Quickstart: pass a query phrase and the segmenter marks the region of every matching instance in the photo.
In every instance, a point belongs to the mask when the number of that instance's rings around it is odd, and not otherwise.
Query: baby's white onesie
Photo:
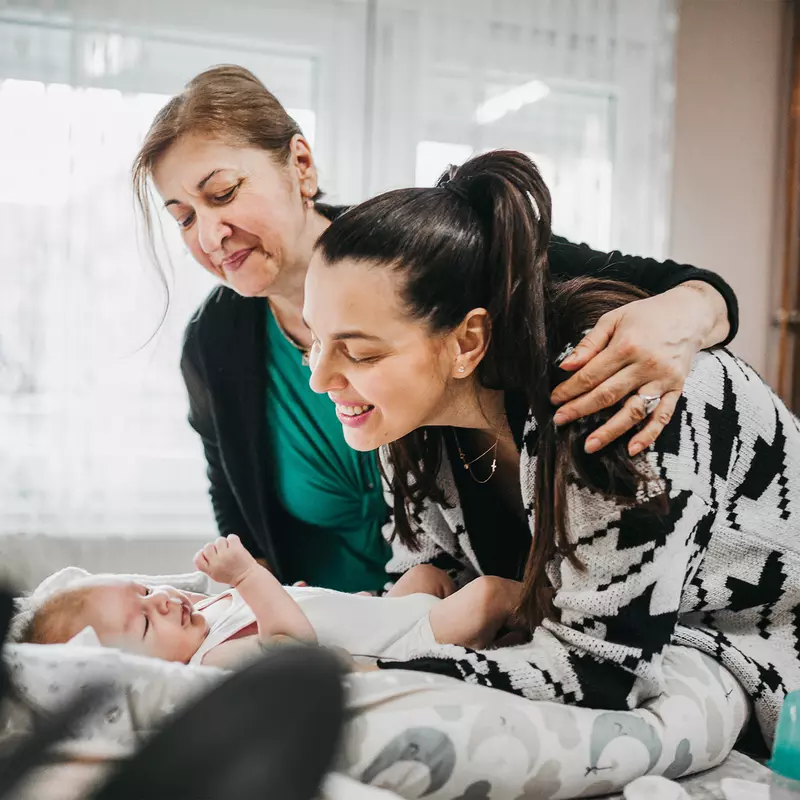
[[[397,598],[384,598],[344,593],[327,589],[307,587],[284,587],[303,610],[315,632],[319,645],[342,648],[354,656],[378,657],[388,659],[407,659],[415,650],[428,648],[436,643],[428,620],[429,612],[441,599],[425,594],[415,594]],[[231,599],[225,611],[212,625],[205,639],[189,663],[194,664],[201,663],[205,654],[254,622],[256,616],[234,588],[194,605],[198,612],[228,595]]]

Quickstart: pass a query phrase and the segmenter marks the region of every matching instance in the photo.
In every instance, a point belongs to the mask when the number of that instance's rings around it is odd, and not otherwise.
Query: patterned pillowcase
[[[352,675],[349,679],[352,716],[339,770],[361,782],[393,790],[399,797],[432,800],[485,800],[503,797],[567,798],[602,795],[617,791],[644,774],[662,775],[674,779],[713,767],[727,758],[750,712],[747,696],[730,674],[707,656],[688,648],[672,647],[666,652],[663,665],[667,692],[634,711],[603,711],[546,702],[532,702],[515,695],[438,676],[396,670]]]
[[[111,683],[115,691],[99,712],[91,717],[77,734],[80,739],[108,741],[124,748],[132,748],[142,737],[161,726],[166,716],[222,679],[226,673],[215,668],[191,666],[128,654],[115,649],[77,643],[58,645],[13,644],[4,648],[4,659],[22,703],[12,703],[3,715],[0,737],[8,737],[30,730],[31,720],[26,705],[45,712],[63,705],[64,699],[81,687],[94,682]]]

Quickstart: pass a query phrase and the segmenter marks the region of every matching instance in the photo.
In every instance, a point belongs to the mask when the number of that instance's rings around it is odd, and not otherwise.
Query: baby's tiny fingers
[[[204,557],[209,560],[214,558],[217,554],[217,550],[215,545],[213,542],[206,545],[202,550]]]

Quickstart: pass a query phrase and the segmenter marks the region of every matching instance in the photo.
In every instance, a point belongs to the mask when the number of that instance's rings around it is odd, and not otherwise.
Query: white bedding
[[[726,779],[744,780],[759,784],[769,784],[770,770],[746,756],[734,751],[722,764],[698,775],[677,781],[692,800],[726,800],[721,787],[721,782]],[[332,774],[326,782],[320,800],[403,800],[399,794],[370,786],[366,786],[339,774]],[[624,800],[622,793],[608,796],[607,800]],[[491,800],[503,800],[499,795]],[[516,798],[513,800],[526,800],[523,798]]]
[[[85,764],[66,764],[43,767],[20,791],[13,800],[80,800],[105,771],[103,765]],[[734,751],[720,766],[698,775],[679,782],[692,800],[725,800],[721,787],[721,781],[727,778],[743,779],[762,784],[768,783],[770,770]],[[392,791],[365,785],[341,773],[330,773],[324,785],[319,800],[405,800]],[[607,798],[609,800],[622,800],[622,794]]]

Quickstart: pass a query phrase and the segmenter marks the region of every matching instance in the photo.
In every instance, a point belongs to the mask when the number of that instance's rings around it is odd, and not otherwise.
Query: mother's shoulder
[[[214,287],[194,313],[188,322],[186,332],[187,336],[210,326],[217,330],[220,325],[237,325],[256,314],[263,314],[266,304],[263,298],[255,298],[243,297],[227,286],[219,285]]]
[[[725,348],[715,348],[710,350],[702,351],[695,356],[690,373],[683,388],[683,394],[689,406],[699,404],[710,405],[719,409],[724,408],[754,411],[760,416],[768,409],[783,405],[768,384],[754,368]],[[767,417],[771,419],[774,413],[767,411]]]
[[[253,347],[257,339],[257,330],[264,327],[264,315],[267,304],[264,299],[243,297],[228,287],[219,285],[213,289],[191,317],[184,331],[181,361],[223,363],[230,361],[233,353],[243,363],[250,363],[258,351]]]

